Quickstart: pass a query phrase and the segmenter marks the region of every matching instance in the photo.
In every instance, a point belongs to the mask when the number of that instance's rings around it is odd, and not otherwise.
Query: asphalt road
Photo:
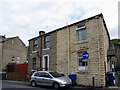
[[[2,90],[56,90],[51,87],[41,86],[33,87],[29,85],[31,84],[28,83],[15,81],[3,80],[2,83]],[[91,88],[87,87],[89,88],[81,87],[73,86],[69,88],[60,88],[60,90],[120,90],[120,88],[112,88],[114,87],[108,88]]]
[[[25,90],[27,89],[28,90],[37,90],[35,89],[39,90],[37,89],[42,90],[55,90],[51,88],[53,87],[42,87],[44,86],[33,87],[29,85],[26,84],[28,83],[22,83],[9,81],[2,81],[2,90],[13,90],[11,89],[16,90],[20,90],[18,89],[22,90],[26,89]]]

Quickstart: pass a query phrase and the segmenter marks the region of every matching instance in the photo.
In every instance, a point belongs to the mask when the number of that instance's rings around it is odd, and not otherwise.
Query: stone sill
[[[32,51],[32,53],[37,53],[37,51]]]
[[[84,43],[88,43],[88,41],[86,40],[82,40],[84,41],[79,41],[76,43],[80,44]]]
[[[43,51],[48,50],[50,50],[50,48],[45,48],[47,49],[42,49]]]
[[[83,71],[77,71],[76,74],[85,74],[85,70]],[[87,73],[90,73],[90,71],[87,71]]]

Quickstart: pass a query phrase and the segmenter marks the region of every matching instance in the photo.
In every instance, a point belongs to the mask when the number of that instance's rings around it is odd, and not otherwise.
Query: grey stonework
[[[88,79],[88,86],[92,86],[92,79],[94,76],[95,80],[95,86],[100,86],[104,87],[105,85],[105,73],[110,70],[108,66],[109,66],[109,62],[107,60],[107,51],[109,47],[109,41],[110,39],[109,34],[107,30],[106,25],[103,18],[102,14],[100,14],[89,18],[72,24],[55,30],[51,32],[44,34],[43,37],[46,35],[49,35],[50,37],[50,49],[48,50],[43,50],[42,53],[42,58],[44,54],[45,55],[49,55],[49,59],[50,61],[49,66],[49,70],[53,70],[57,71],[66,75],[72,74],[76,74],[77,76],[77,81],[76,79],[77,84],[84,85],[85,85],[85,70],[79,70],[78,67],[78,52],[83,52],[87,51],[89,54],[90,55],[88,64],[87,69],[88,67],[87,75],[88,73],[87,81]],[[79,42],[78,41],[77,37],[77,33],[76,29],[77,25],[82,25],[80,24],[85,24],[86,26],[87,40],[86,40]],[[30,54],[29,61],[29,65],[28,70],[30,74],[30,70],[32,70],[32,59],[33,57],[37,57],[36,54],[37,53],[31,54],[30,53],[32,53],[32,48],[33,40],[37,38],[38,40],[42,37],[40,36],[39,36],[29,40],[29,54]],[[38,59],[37,67],[38,65],[38,68],[40,64]],[[43,46],[44,44],[44,40],[42,40]],[[38,42],[38,47],[39,49],[40,45]]]
[[[15,37],[7,38],[5,37],[1,39],[0,42],[0,53],[2,64],[2,69],[6,70],[4,69],[6,69],[6,65],[12,63],[21,64],[26,62],[27,58],[27,50],[26,46],[21,40],[19,37]],[[17,63],[17,57],[19,57],[19,63]],[[12,57],[14,57],[14,61],[12,61]],[[4,37],[2,36],[0,36],[0,37]]]

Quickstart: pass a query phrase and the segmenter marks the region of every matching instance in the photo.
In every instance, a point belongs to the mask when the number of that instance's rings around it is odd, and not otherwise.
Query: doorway
[[[43,71],[48,71],[49,69],[49,55],[44,55],[43,58]]]

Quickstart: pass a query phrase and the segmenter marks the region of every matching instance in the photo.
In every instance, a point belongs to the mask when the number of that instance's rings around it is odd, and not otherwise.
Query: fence
[[[7,79],[10,80],[16,80],[23,81],[27,81],[27,66],[29,65],[25,64],[17,64],[13,65],[7,65]]]

